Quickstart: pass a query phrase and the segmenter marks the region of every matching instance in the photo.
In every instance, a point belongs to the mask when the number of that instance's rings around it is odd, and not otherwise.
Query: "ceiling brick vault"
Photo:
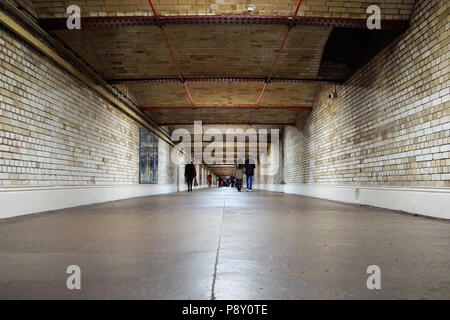
[[[150,111],[144,111],[158,123],[163,124],[187,124],[192,123],[196,120],[201,120],[206,123],[212,124],[216,123],[233,124],[282,124],[291,125],[295,124],[297,113],[301,112],[303,113],[308,111],[284,109],[264,109],[256,110],[252,108],[233,109],[223,108],[225,109],[215,108],[200,108],[196,109],[158,109]]]
[[[298,0],[172,0],[154,0],[153,2],[159,15],[227,15],[284,16],[293,15]],[[152,10],[147,0],[98,0],[94,1],[88,0],[32,0],[35,10],[39,17],[65,17],[65,8],[72,4],[78,5],[83,9],[82,13],[86,16],[109,16],[136,15],[140,16],[153,15]],[[361,18],[366,18],[367,1],[359,0],[336,1],[332,0],[303,0],[298,12],[298,16],[327,16]],[[393,1],[389,0],[373,0],[369,4],[377,4],[385,13],[387,19],[409,19],[414,0]],[[254,9],[250,10],[253,3]],[[23,0],[20,2],[28,2]]]
[[[381,7],[382,31],[373,32],[365,27],[367,0],[328,1],[324,0],[185,0],[67,0],[16,0],[17,5],[36,19],[41,26],[62,42],[103,78],[117,87],[134,101],[157,123],[182,125],[198,120],[208,123],[264,124],[295,124],[296,119],[303,119],[311,109],[323,82],[342,83],[364,62],[382,48],[407,26],[415,0],[393,0],[371,1]],[[82,15],[81,30],[68,30],[65,26],[66,8],[72,4],[79,5]]]

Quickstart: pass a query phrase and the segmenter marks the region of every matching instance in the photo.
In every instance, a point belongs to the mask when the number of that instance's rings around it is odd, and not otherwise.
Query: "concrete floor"
[[[298,196],[261,191],[242,193],[226,188],[140,198],[82,207],[0,221],[0,299],[40,298],[73,299],[212,299],[292,299],[434,299],[450,299],[450,223],[396,213],[391,211],[338,203]],[[82,290],[70,291],[66,289],[66,267],[74,264],[80,266],[82,274]],[[374,264],[380,266],[382,275],[382,290],[368,290],[366,286],[366,267]]]

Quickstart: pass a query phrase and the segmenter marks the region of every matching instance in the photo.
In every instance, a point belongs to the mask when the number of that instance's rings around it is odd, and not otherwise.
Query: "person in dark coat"
[[[212,175],[210,174],[208,174],[207,179],[208,183],[208,187],[211,188],[212,182]]]
[[[245,162],[245,166],[246,182],[247,191],[253,192],[252,191],[252,187],[254,172],[256,166],[254,160],[252,159],[247,158]]]
[[[195,166],[192,162],[185,165],[185,179],[188,186],[188,192],[192,192],[193,181],[196,176],[196,170]]]
[[[238,167],[234,170],[234,174],[236,182],[235,182],[237,190],[240,192],[241,192],[243,177],[245,169],[243,164],[242,163],[238,165]]]

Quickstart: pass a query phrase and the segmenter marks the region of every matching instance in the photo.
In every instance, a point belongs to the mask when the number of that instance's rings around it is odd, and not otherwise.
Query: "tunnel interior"
[[[309,0],[269,1],[226,0],[126,1],[6,0],[0,0],[0,295],[0,299],[188,299],[200,300],[397,299],[449,299],[450,291],[448,276],[450,256],[450,163],[449,2],[445,0],[381,0],[371,5],[359,0],[341,2]],[[66,287],[66,267],[76,265],[85,275],[82,290]],[[367,284],[368,270],[382,270],[382,289]]]

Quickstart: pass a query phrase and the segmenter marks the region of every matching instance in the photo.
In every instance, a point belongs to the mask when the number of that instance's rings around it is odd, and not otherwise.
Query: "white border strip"
[[[176,184],[164,185],[150,185],[98,186],[62,187],[22,188],[0,188],[0,219],[53,210],[104,202],[112,201],[130,198],[177,192],[178,188]]]
[[[398,210],[421,215],[445,219],[450,219],[450,189],[424,188],[367,187],[349,186],[336,186],[301,184],[257,184],[255,188],[278,192],[281,192],[337,201],[366,205],[394,210]]]

